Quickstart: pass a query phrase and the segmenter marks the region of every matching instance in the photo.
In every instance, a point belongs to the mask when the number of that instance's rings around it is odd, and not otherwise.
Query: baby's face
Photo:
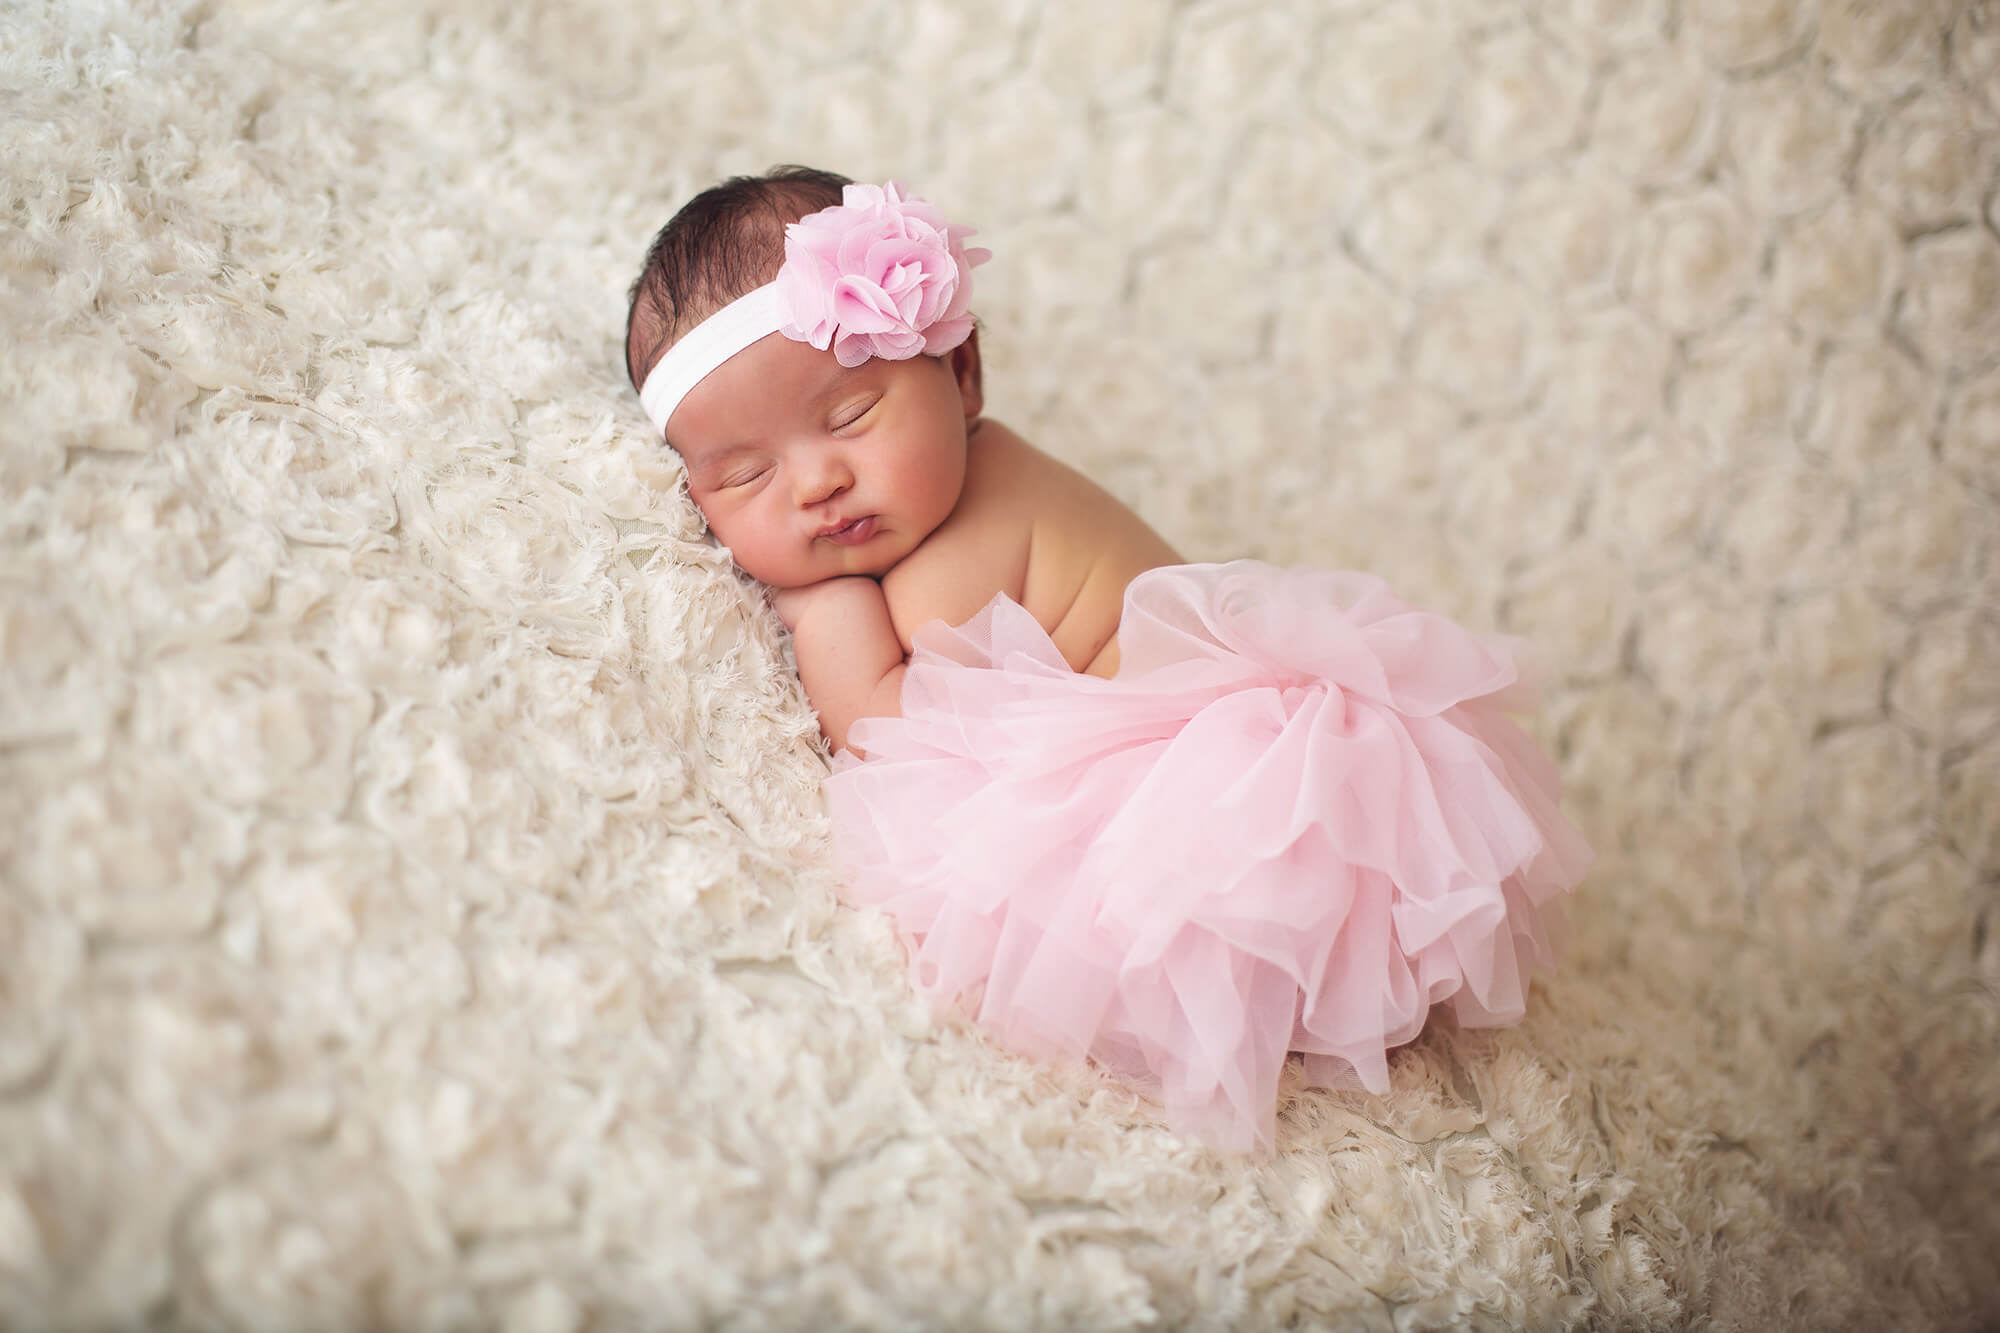
[[[674,410],[667,433],[688,468],[690,493],[715,535],[745,572],[776,588],[800,587],[847,574],[880,576],[909,554],[952,513],[964,484],[968,427],[980,408],[975,351],[897,361],[874,359],[847,370],[832,355],[774,333],[749,346],[703,379]]]

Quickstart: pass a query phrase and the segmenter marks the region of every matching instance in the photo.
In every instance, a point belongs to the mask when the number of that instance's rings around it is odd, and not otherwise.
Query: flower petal
[[[951,350],[970,336],[970,268],[991,258],[988,251],[963,247],[971,228],[947,223],[933,204],[906,193],[898,182],[880,184],[852,183],[843,188],[842,204],[819,211],[786,227],[785,259],[777,279],[786,336],[821,348],[832,347],[843,366],[857,365],[869,356],[897,359]]]

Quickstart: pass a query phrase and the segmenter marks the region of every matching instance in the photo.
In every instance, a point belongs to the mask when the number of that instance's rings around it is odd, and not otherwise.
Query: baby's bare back
[[[1118,664],[1116,633],[1126,585],[1143,570],[1180,561],[1180,557],[1131,510],[1079,473],[1038,450],[997,422],[981,421],[969,443],[967,476],[963,493],[951,516],[919,547],[882,578],[882,587],[896,632],[907,654],[915,629],[935,618],[956,625],[970,618],[1003,591],[1037,619],[1074,670],[1112,676]]]

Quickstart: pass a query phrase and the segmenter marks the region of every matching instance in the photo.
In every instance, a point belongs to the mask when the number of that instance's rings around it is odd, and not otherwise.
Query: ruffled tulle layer
[[[1387,1090],[1387,1050],[1416,1037],[1433,1005],[1448,1004],[1464,1025],[1501,1025],[1522,1017],[1531,970],[1551,961],[1550,931],[1591,853],[1559,812],[1555,767],[1505,714],[1530,702],[1506,643],[1402,604],[1372,575],[1285,570],[1244,561],[1152,569],[1129,585],[1119,632],[1121,670],[1111,681],[1072,672],[1035,618],[1003,596],[957,629],[933,623],[920,634],[902,692],[902,717],[860,721],[828,784],[830,808],[853,899],[888,910],[911,944],[914,983],[941,1003],[963,1001],[1004,1044],[1053,1059],[1088,1056],[1152,1089],[1177,1126],[1228,1148],[1272,1141],[1277,1077],[1289,1051],[1303,1052],[1311,1080]]]

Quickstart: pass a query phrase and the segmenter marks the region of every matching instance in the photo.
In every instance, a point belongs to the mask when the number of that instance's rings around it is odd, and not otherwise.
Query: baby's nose
[[[808,506],[833,498],[851,486],[853,478],[851,472],[839,459],[825,458],[816,461],[815,465],[801,467],[797,473],[796,493],[800,504]]]

